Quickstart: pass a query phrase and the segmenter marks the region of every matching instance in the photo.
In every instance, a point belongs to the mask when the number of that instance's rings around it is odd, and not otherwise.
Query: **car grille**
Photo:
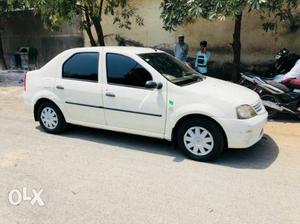
[[[256,113],[258,113],[262,111],[263,107],[262,102],[260,101],[258,102],[257,103],[253,105],[253,107]]]

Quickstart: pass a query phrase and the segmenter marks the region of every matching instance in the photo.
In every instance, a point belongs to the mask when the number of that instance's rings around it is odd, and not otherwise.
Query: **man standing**
[[[174,54],[176,58],[183,62],[186,62],[187,60],[188,53],[189,49],[189,47],[184,41],[184,35],[180,35],[179,37],[178,35],[178,43],[175,45]]]
[[[284,75],[283,80],[281,83],[293,89],[300,89],[300,58],[296,63],[294,67],[287,73]],[[300,110],[300,107],[299,108]]]
[[[200,51],[197,52],[195,60],[195,69],[200,73],[207,76],[208,70],[207,66],[209,61],[211,57],[211,53],[207,50],[207,41],[201,41],[200,44]]]
[[[284,76],[283,81],[280,82],[290,88],[295,89],[300,89],[300,58],[296,63],[294,67],[286,74]],[[300,112],[300,105],[298,105],[298,112]]]

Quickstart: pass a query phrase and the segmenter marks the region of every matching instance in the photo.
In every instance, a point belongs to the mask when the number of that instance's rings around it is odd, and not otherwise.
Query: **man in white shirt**
[[[285,74],[282,82],[281,83],[291,88],[296,89],[300,89],[300,60],[298,60],[295,65],[289,72]]]
[[[187,58],[189,50],[189,46],[185,43],[184,39],[184,35],[180,35],[178,38],[178,42],[175,46],[174,50],[174,54],[176,58],[183,62],[186,62],[187,60]]]

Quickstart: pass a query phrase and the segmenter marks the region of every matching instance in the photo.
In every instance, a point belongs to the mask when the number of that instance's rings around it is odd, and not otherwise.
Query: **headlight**
[[[254,110],[250,105],[242,105],[238,107],[237,106],[236,112],[237,110],[237,115],[238,119],[249,119],[256,116],[257,114]]]

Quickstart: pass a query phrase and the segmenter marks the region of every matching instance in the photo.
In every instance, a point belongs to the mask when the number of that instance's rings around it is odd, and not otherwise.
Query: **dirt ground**
[[[187,159],[167,142],[160,140],[74,126],[64,134],[57,136],[44,133],[33,120],[33,116],[25,110],[21,96],[22,88],[19,81],[23,75],[18,74],[12,79],[0,82],[0,224],[20,223],[29,224],[103,223],[206,223],[251,224],[255,223],[274,224],[300,224],[300,124],[298,120],[285,117],[267,124],[264,137],[257,145],[245,150],[227,150],[218,161],[210,163],[200,163]],[[12,205],[8,199],[9,192],[14,189],[21,189],[25,187],[31,193],[32,189],[43,190],[41,197],[45,203],[44,207],[26,201],[17,206]]]

